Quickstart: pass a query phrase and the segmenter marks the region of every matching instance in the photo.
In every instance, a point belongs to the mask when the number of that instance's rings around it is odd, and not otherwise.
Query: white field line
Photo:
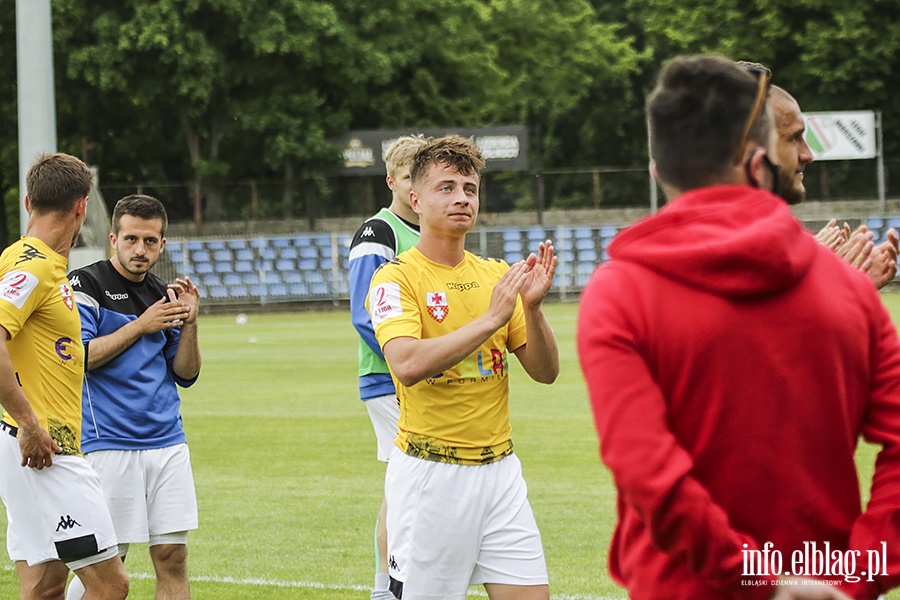
[[[230,577],[191,575],[189,580],[197,581],[238,585],[270,586],[274,587],[291,588],[320,589],[330,591],[354,591],[363,592],[370,591],[371,587],[355,585],[336,585],[305,581],[288,581],[270,580],[258,578],[251,578],[239,579]],[[551,594],[554,600],[623,600],[614,597],[559,594]],[[145,580],[155,579],[155,575],[143,572],[128,572],[129,578]],[[480,597],[487,597],[486,593],[479,589],[470,589],[469,594]],[[14,571],[13,565],[3,565],[3,570]]]

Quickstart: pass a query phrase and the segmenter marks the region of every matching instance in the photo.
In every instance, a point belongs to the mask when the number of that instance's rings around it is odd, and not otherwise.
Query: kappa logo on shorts
[[[61,529],[65,531],[66,530],[76,527],[76,526],[81,527],[81,525],[69,515],[65,515],[60,517],[60,521],[56,529],[57,533]]]
[[[393,554],[391,554],[389,558],[389,564],[388,562],[389,569],[396,571],[398,568],[398,564]]]
[[[426,297],[427,311],[429,315],[439,323],[443,322],[446,319],[449,309],[446,292],[428,292]]]

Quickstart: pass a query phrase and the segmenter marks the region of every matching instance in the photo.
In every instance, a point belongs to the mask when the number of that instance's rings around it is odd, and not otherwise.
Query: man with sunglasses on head
[[[721,56],[677,57],[664,66],[646,107],[653,172],[670,200],[664,209],[620,233],[582,295],[578,326],[578,349],[601,443],[601,456],[613,474],[618,494],[618,520],[610,552],[610,571],[633,599],[871,599],[900,583],[900,370],[900,341],[874,286],[861,274],[813,239],[776,194],[779,174],[773,118],[766,106],[768,78],[765,72],[750,73]],[[854,452],[860,437],[882,446],[867,507],[862,511]],[[858,560],[836,574],[833,553]],[[876,568],[865,560],[877,554],[881,562]],[[821,568],[827,553],[830,571]]]
[[[778,188],[780,196],[790,205],[800,204],[805,199],[804,170],[814,159],[812,152],[805,139],[805,124],[799,104],[793,96],[781,87],[772,84],[767,97],[767,103],[772,112],[777,135],[776,154],[780,177]],[[816,234],[816,239],[833,250],[850,264],[866,273],[875,285],[880,289],[895,278],[897,267],[898,245],[900,237],[895,229],[888,229],[885,240],[876,246],[873,242],[873,235],[864,224],[852,232],[846,222],[842,228],[833,219]],[[764,72],[771,77],[771,70],[758,63],[739,61],[739,65],[751,72]]]

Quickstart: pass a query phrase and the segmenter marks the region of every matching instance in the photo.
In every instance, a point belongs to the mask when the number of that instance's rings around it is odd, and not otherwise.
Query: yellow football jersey
[[[493,461],[512,452],[508,397],[508,351],[515,351],[527,341],[522,301],[518,299],[513,316],[508,324],[497,331],[473,353],[454,367],[407,388],[394,379],[400,402],[399,433],[395,443],[408,454],[431,460],[464,464],[481,464]],[[399,337],[422,339],[436,338],[456,330],[485,313],[489,306],[493,288],[509,267],[505,262],[494,259],[483,259],[467,252],[462,263],[452,268],[430,261],[414,247],[382,266],[373,277],[367,302],[377,338],[382,347],[391,339]]]
[[[81,416],[81,396],[84,366],[80,318],[66,274],[67,260],[37,238],[23,237],[0,254],[0,323],[9,333],[10,339],[6,342],[19,384],[41,424],[62,449],[62,454],[80,454]],[[3,420],[16,426],[11,416],[4,413]]]

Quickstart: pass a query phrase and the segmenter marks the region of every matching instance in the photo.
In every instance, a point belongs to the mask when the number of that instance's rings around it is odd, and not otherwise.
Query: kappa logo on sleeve
[[[24,271],[15,270],[5,273],[0,281],[0,298],[9,302],[18,308],[22,307],[29,296],[36,288],[38,284],[38,278],[34,274]]]
[[[402,315],[403,311],[400,296],[400,287],[398,283],[390,282],[375,286],[371,291],[369,301],[371,319],[374,326],[376,326],[388,319]]]

